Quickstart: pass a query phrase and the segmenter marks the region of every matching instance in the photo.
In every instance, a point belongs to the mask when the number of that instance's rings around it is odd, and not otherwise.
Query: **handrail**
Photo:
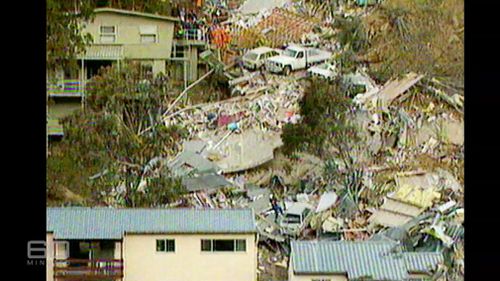
[[[55,259],[54,262],[123,262],[123,260],[121,259],[79,259],[69,258],[67,259]]]
[[[67,279],[85,276],[86,277],[95,279],[119,277],[123,277],[123,272],[124,264],[122,259],[74,259],[71,258],[67,259],[54,259],[54,276],[58,278]]]
[[[205,31],[201,29],[183,29],[183,34],[184,35],[176,37],[179,39],[189,40],[208,41],[208,39],[207,35]]]
[[[59,80],[55,82],[47,81],[47,91],[50,96],[73,97],[78,97],[82,96],[85,89],[88,89],[88,85],[86,83],[82,83],[79,79],[65,79],[63,80]]]

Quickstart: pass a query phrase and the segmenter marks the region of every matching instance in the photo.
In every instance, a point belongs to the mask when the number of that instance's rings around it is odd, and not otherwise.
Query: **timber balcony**
[[[183,29],[183,30],[182,34],[178,33],[176,33],[175,40],[176,38],[176,43],[181,46],[193,45],[200,46],[204,46],[210,43],[208,35],[202,30],[200,29]]]
[[[83,84],[79,79],[66,79],[56,83],[47,83],[47,92],[50,97],[82,97],[84,89]]]
[[[121,280],[123,277],[123,260],[119,259],[91,259],[93,260],[85,259],[56,259],[54,262],[54,274],[55,280],[76,280],[80,281],[87,280]]]

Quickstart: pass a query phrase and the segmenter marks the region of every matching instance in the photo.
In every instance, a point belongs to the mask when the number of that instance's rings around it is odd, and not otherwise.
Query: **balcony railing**
[[[123,260],[117,259],[94,259],[90,260],[86,259],[56,259],[54,262],[54,277],[58,280],[82,280],[119,279],[123,278]]]
[[[58,83],[47,83],[47,91],[50,97],[81,97],[83,94],[83,87],[81,81],[77,79],[65,79],[67,80],[63,80]]]
[[[184,29],[182,34],[177,34],[176,38],[178,39],[189,40],[201,41],[208,42],[208,38],[209,39],[206,33],[201,29]]]

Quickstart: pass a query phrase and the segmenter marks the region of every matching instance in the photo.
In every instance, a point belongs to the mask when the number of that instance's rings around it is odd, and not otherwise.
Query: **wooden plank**
[[[103,267],[97,266],[90,266],[80,267],[74,266],[76,267],[60,266],[55,266],[54,269],[55,272],[79,271],[88,271],[92,272],[97,271],[120,271],[123,269],[123,265],[119,265],[121,266],[101,266]]]
[[[124,261],[121,259],[77,259],[70,258],[66,259],[55,259],[54,262],[118,262],[122,263]]]

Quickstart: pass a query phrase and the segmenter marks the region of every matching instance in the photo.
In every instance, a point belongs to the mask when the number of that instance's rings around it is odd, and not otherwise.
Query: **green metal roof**
[[[132,209],[97,208],[73,207],[64,207],[62,208],[47,208],[47,232],[53,232],[55,239],[77,239],[84,240],[101,239],[120,240],[125,233],[252,233],[256,232],[253,211],[249,209]]]
[[[401,248],[398,243],[386,241],[361,241],[357,242],[349,241],[292,241],[291,245],[292,249],[291,255],[294,274],[347,274],[349,279],[370,278],[374,280],[407,280],[409,271],[427,272],[436,265],[442,255],[438,253],[410,253],[412,254],[401,253]],[[414,270],[416,269],[426,269],[424,270]]]

